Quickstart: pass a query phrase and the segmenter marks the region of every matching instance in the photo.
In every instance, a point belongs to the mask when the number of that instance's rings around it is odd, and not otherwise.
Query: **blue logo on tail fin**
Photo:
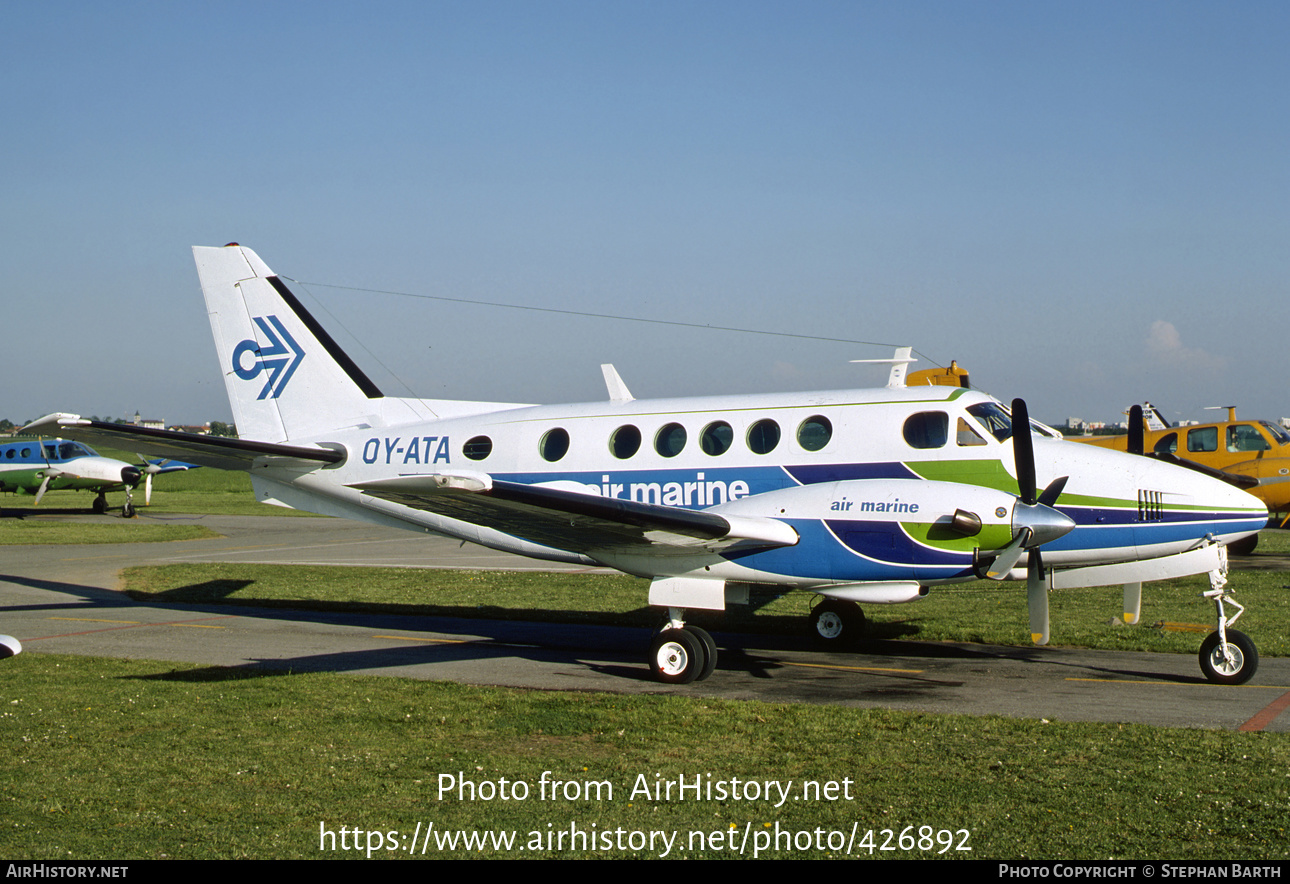
[[[263,348],[256,340],[246,339],[238,344],[232,354],[232,367],[237,376],[245,380],[252,380],[263,371],[268,371],[267,381],[256,399],[278,398],[303,359],[305,354],[275,315],[253,318],[269,343]],[[242,356],[248,352],[254,354],[254,360],[250,367],[242,367]]]

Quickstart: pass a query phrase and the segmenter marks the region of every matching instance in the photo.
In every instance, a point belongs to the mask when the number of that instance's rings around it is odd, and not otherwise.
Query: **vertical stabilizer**
[[[232,243],[224,247],[194,247],[194,256],[238,433],[244,438],[278,442],[306,437],[355,426],[383,424],[383,394],[316,321],[283,282],[251,250]]]

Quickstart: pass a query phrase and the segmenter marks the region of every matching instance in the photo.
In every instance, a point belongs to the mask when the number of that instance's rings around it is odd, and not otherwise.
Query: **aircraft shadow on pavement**
[[[8,605],[0,606],[0,611],[13,611],[55,609],[67,607],[83,607],[86,602],[92,602],[96,605],[104,607],[124,607],[135,604],[120,592],[99,587],[24,576],[0,574],[0,586],[5,583],[80,597],[83,601],[45,602],[28,605]]]
[[[241,606],[226,600],[252,581],[211,580],[133,600],[120,592],[85,585],[13,575],[0,575],[0,581],[77,597],[73,599],[3,608],[10,611],[61,610],[86,607],[122,608],[141,604],[164,608],[179,605],[183,611],[358,627],[363,629],[465,635],[465,641],[417,642],[406,646],[263,660],[236,666],[213,666],[146,677],[191,680],[276,676],[298,672],[380,670],[400,667],[506,658],[570,665],[633,681],[652,681],[649,669],[641,664],[654,630],[647,626],[586,623],[586,612],[544,612],[550,620],[487,619],[461,616],[478,610],[417,605],[386,605],[359,614],[346,602],[316,610],[302,610],[286,599]],[[773,656],[778,652],[810,653],[819,679],[847,677],[855,688],[890,696],[898,682],[910,693],[962,683],[953,676],[878,671],[887,659],[1001,660],[1072,667],[1093,677],[1205,684],[1203,679],[1091,661],[1062,649],[913,641],[894,637],[919,630],[896,624],[869,624],[875,634],[850,649],[821,649],[800,633],[801,618],[783,617],[785,630],[777,633],[725,631],[714,621],[713,633],[721,652],[716,672],[740,673],[757,680],[776,679],[795,666]],[[878,679],[887,687],[859,681]],[[865,670],[851,675],[842,672],[848,668]],[[650,609],[625,614],[628,618]]]

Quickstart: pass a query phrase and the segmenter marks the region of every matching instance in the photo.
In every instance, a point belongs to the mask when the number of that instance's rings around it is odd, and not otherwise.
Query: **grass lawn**
[[[493,689],[388,678],[187,666],[153,662],[25,654],[4,662],[0,684],[0,775],[4,782],[0,854],[12,859],[301,858],[363,855],[341,845],[373,847],[373,856],[403,858],[413,832],[432,835],[424,857],[652,857],[691,858],[724,856],[800,858],[851,856],[1005,858],[1286,859],[1290,747],[1285,735],[1048,722],[688,698],[680,694],[630,696]],[[680,778],[727,790],[668,799],[656,789]],[[546,771],[564,784],[555,799],[538,795]],[[554,839],[576,831],[615,834],[582,843]],[[502,800],[502,780],[513,797],[523,782],[528,798]],[[470,849],[456,832],[485,833]],[[789,791],[782,804],[770,780]]]

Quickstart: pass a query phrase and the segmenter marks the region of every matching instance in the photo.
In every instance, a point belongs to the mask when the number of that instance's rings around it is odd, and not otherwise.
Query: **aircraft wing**
[[[182,469],[194,465],[233,470],[247,470],[268,458],[284,458],[313,463],[336,463],[344,460],[344,453],[335,450],[186,433],[84,419],[76,415],[57,413],[42,418],[22,428],[23,433],[58,436],[117,448],[156,458],[185,461],[182,465],[165,465],[161,470]]]
[[[351,486],[369,495],[417,509],[493,529],[546,546],[594,556],[597,551],[631,551],[652,555],[687,554],[741,548],[764,548],[796,545],[799,536],[791,526],[774,519],[680,509],[547,487],[496,480],[484,473],[442,473],[377,480]]]

